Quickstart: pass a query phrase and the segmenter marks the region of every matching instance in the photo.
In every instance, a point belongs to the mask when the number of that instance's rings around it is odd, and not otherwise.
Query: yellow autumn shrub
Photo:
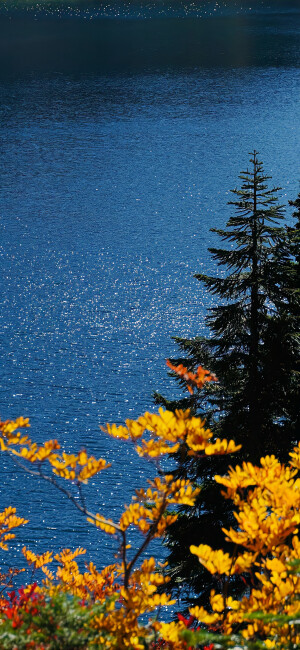
[[[214,550],[209,545],[190,546],[191,552],[197,556],[201,564],[211,573],[215,586],[211,592],[209,612],[201,607],[190,608],[190,613],[202,624],[230,637],[239,634],[241,643],[245,643],[245,648],[256,642],[260,648],[300,648],[300,576],[299,572],[300,552],[299,526],[300,520],[300,444],[290,453],[291,461],[286,465],[281,463],[273,456],[267,456],[261,459],[260,466],[254,466],[248,462],[234,468],[230,466],[228,476],[216,476],[215,480],[226,489],[221,492],[225,498],[232,500],[235,507],[236,528],[224,529],[225,539],[234,543],[236,549],[231,556],[221,550]],[[245,582],[245,594],[239,601],[227,597],[227,588],[231,575],[240,574]]]
[[[56,440],[50,440],[39,446],[26,434],[30,422],[24,418],[0,423],[0,450],[11,457],[20,468],[47,481],[66,494],[75,507],[79,509],[89,522],[105,533],[119,536],[120,552],[117,560],[100,571],[91,561],[81,570],[77,559],[86,553],[85,549],[64,549],[54,555],[49,549],[38,555],[25,546],[22,550],[24,557],[34,572],[41,570],[43,577],[37,589],[39,593],[51,598],[62,593],[104,605],[90,621],[97,638],[97,647],[106,650],[141,650],[161,647],[171,650],[207,647],[211,650],[218,647],[295,649],[300,647],[300,576],[298,571],[300,559],[300,539],[298,534],[300,519],[300,444],[291,452],[289,465],[281,464],[273,455],[262,458],[259,467],[248,462],[229,469],[227,476],[216,476],[215,480],[222,486],[222,495],[233,502],[236,526],[224,531],[225,539],[235,544],[233,555],[204,544],[191,546],[191,551],[211,574],[212,587],[209,608],[197,607],[189,609],[194,628],[187,631],[185,621],[161,622],[156,617],[157,609],[176,603],[159,588],[167,582],[163,567],[152,557],[142,557],[154,537],[163,537],[168,526],[176,521],[178,505],[193,505],[200,489],[188,480],[178,479],[163,470],[163,459],[185,445],[188,454],[194,457],[229,454],[241,448],[232,441],[216,439],[203,421],[186,411],[171,412],[160,408],[158,413],[145,413],[135,420],[127,420],[124,426],[108,425],[103,429],[108,435],[131,442],[137,454],[154,462],[158,473],[146,486],[136,491],[131,502],[116,521],[86,507],[82,491],[91,478],[110,467],[105,460],[89,456],[85,450],[70,454],[63,451]],[[0,513],[0,547],[5,550],[15,528],[26,523],[11,506]],[[190,390],[216,378],[200,368],[194,375],[181,365],[177,371],[186,381]],[[245,583],[244,595],[238,600],[227,595],[231,577],[238,574]],[[128,543],[128,531],[134,528],[142,534],[139,548],[132,549]],[[0,574],[3,591],[12,580],[12,574]],[[27,593],[31,593],[33,585],[26,585]],[[0,639],[2,621],[0,612]]]
[[[192,417],[189,411],[178,411],[174,413],[160,408],[157,414],[147,412],[136,420],[126,420],[125,426],[107,425],[103,430],[110,436],[131,441],[137,454],[155,462],[157,474],[146,487],[136,491],[131,502],[116,521],[88,509],[82,496],[82,488],[93,477],[109,467],[105,460],[89,456],[85,450],[70,454],[63,451],[56,440],[50,440],[39,446],[24,432],[29,426],[29,421],[23,418],[0,423],[0,447],[2,452],[8,454],[20,468],[32,475],[44,479],[66,494],[75,507],[79,509],[89,522],[108,534],[118,534],[120,541],[119,560],[99,572],[92,562],[86,564],[85,570],[80,570],[77,557],[85,553],[85,549],[65,549],[54,556],[50,550],[38,555],[26,547],[22,548],[24,556],[34,572],[39,569],[45,574],[38,590],[51,596],[63,592],[104,604],[105,610],[93,618],[93,624],[99,631],[99,639],[103,638],[103,646],[120,650],[127,648],[142,649],[146,643],[162,637],[164,628],[154,615],[158,608],[176,603],[165,593],[158,592],[158,588],[168,580],[164,576],[164,567],[157,564],[153,557],[145,559],[141,557],[154,538],[163,537],[167,527],[177,520],[176,508],[181,505],[193,505],[200,489],[188,480],[174,478],[172,474],[164,473],[161,462],[164,457],[177,451],[181,444],[185,444],[189,453],[194,456],[231,453],[240,448],[231,441],[214,440],[212,432],[200,418]],[[10,534],[8,530],[26,521],[16,517],[11,508],[0,517],[0,544],[4,545]],[[194,377],[190,372],[187,378],[191,392],[193,384],[198,387],[215,378],[206,371],[199,369]],[[178,637],[183,625],[179,623],[173,641],[167,631],[165,647],[176,649],[186,648],[186,643]],[[128,531],[133,527],[142,534],[142,541],[138,549],[131,549],[128,543]],[[144,615],[151,615],[148,621]],[[167,512],[171,506],[172,513]]]

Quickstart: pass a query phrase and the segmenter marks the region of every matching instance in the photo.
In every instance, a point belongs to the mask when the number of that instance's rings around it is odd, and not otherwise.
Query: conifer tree
[[[183,356],[172,362],[182,363],[192,371],[200,364],[214,372],[220,381],[203,392],[176,402],[169,402],[156,393],[155,400],[169,408],[190,408],[195,412],[202,412],[209,423],[213,422],[218,435],[233,437],[237,443],[243,443],[242,455],[255,463],[265,454],[274,453],[284,460],[290,450],[297,426],[296,403],[299,396],[299,381],[294,375],[294,391],[291,399],[291,367],[296,368],[299,352],[295,339],[296,322],[299,315],[299,292],[296,299],[296,271],[297,247],[299,243],[299,222],[295,229],[286,229],[281,225],[282,208],[277,199],[278,187],[268,189],[269,178],[266,174],[255,150],[250,159],[251,168],[240,173],[241,187],[233,190],[234,200],[229,202],[235,209],[225,229],[211,229],[227,244],[227,248],[213,248],[209,249],[220,270],[226,271],[215,276],[200,274],[195,275],[216,298],[218,303],[209,310],[206,320],[211,335],[190,340],[176,338]],[[228,527],[233,512],[228,508],[218,512],[211,479],[213,475],[227,470],[217,465],[217,459],[212,459],[210,471],[204,476],[202,463],[192,464],[181,449],[180,456],[180,470],[204,485],[195,507],[189,514],[182,508],[181,516],[170,530],[167,543],[170,553],[168,557],[172,589],[182,588],[183,601],[191,598],[186,580],[192,584],[193,597],[198,604],[205,602],[208,587],[205,583],[203,571],[193,563],[187,552],[189,544],[210,543],[216,548],[221,544],[221,529],[224,524]],[[208,530],[213,533],[213,540],[207,537]],[[231,588],[238,589],[242,585],[235,583]],[[295,314],[291,319],[291,304]],[[294,205],[299,209],[300,199]]]
[[[272,386],[265,387],[264,365],[266,338],[271,334],[270,321],[276,316],[278,303],[285,301],[285,290],[278,276],[278,261],[273,261],[286,239],[285,230],[280,224],[282,217],[282,206],[278,204],[276,193],[280,188],[269,189],[267,183],[269,178],[264,172],[255,150],[250,158],[251,168],[240,174],[241,188],[232,190],[235,199],[229,202],[235,209],[235,214],[230,217],[226,229],[211,229],[227,244],[227,248],[213,248],[209,249],[220,270],[224,268],[227,273],[213,276],[197,273],[196,278],[201,281],[212,295],[218,297],[218,304],[210,309],[206,321],[211,333],[211,337],[200,337],[190,340],[177,338],[178,345],[186,357],[180,359],[190,370],[201,364],[215,372],[219,380],[218,386],[208,389],[200,404],[197,397],[186,399],[186,404],[196,410],[201,409],[209,419],[214,418],[222,435],[235,435],[243,445],[244,456],[249,455],[254,463],[264,453],[274,449],[274,440],[279,437],[280,425],[275,423],[280,420],[279,413],[274,419],[273,402],[267,399],[267,391],[273,392]],[[156,400],[172,406],[156,394]]]
[[[279,424],[280,439],[276,442],[279,451],[283,444],[287,446],[298,441],[300,429],[300,290],[300,193],[296,201],[289,201],[290,205],[297,208],[293,215],[296,220],[295,225],[286,228],[284,235],[275,249],[270,275],[270,279],[274,288],[274,315],[269,320],[264,352],[264,382],[265,386],[271,385],[273,389],[269,396],[269,401],[272,405],[273,413]]]

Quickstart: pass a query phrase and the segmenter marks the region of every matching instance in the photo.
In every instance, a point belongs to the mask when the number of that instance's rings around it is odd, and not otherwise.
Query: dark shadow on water
[[[22,15],[0,16],[0,73],[2,78],[8,75],[27,72],[102,73],[165,69],[185,69],[203,67],[283,66],[299,64],[299,42],[293,14],[286,14],[218,16],[203,18],[155,18],[151,20],[98,19],[94,21],[70,20],[65,18],[41,17],[37,20]]]

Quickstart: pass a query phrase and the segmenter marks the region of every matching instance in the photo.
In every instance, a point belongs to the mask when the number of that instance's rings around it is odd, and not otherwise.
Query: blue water
[[[41,16],[34,19],[19,13],[0,16],[0,43],[1,145],[0,239],[1,293],[0,330],[1,381],[0,402],[2,419],[30,416],[32,437],[39,441],[56,437],[69,452],[85,447],[91,453],[113,462],[113,467],[90,484],[90,508],[117,517],[122,504],[129,501],[133,488],[143,486],[154,468],[135,457],[130,446],[110,439],[98,429],[101,423],[123,421],[153,407],[151,393],[155,390],[174,396],[175,387],[166,374],[165,359],[175,351],[172,335],[193,336],[204,332],[203,319],[210,300],[192,274],[214,269],[206,248],[215,242],[209,228],[224,226],[232,210],[226,204],[253,147],[258,150],[275,185],[282,185],[281,200],[295,199],[299,190],[299,14],[294,6],[282,4],[280,11],[228,12],[221,16],[183,19],[155,15],[152,20],[90,20]],[[1,508],[16,504],[19,514],[30,519],[3,561],[14,562],[23,543],[36,550],[83,546],[100,567],[113,559],[111,553],[118,543],[86,524],[65,498],[43,483],[21,475],[7,459],[1,458]]]

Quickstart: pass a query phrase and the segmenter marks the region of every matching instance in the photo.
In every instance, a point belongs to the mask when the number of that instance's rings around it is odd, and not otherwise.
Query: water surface
[[[165,358],[175,352],[172,335],[193,336],[204,331],[203,319],[210,300],[192,274],[214,271],[206,248],[215,242],[209,228],[224,226],[231,210],[226,204],[252,149],[257,148],[275,185],[282,185],[282,202],[297,198],[299,173],[299,15],[291,4],[278,10],[234,13],[182,18],[156,14],[150,19],[136,17],[86,20],[82,17],[38,15],[35,19],[21,12],[0,16],[1,169],[0,242],[1,287],[0,338],[1,374],[0,399],[2,419],[30,415],[34,439],[57,438],[70,452],[82,447],[113,462],[113,468],[93,483],[91,495],[95,510],[117,516],[121,506],[153,471],[149,465],[133,456],[131,446],[108,439],[99,429],[99,423],[123,421],[153,407],[151,395],[155,389],[171,396],[175,389],[165,372]],[[2,459],[2,505],[16,504],[18,513],[31,521],[18,535],[15,550],[25,542],[33,549],[85,546],[99,566],[110,561],[113,542],[87,526],[62,496],[28,477],[20,477],[12,465]]]

